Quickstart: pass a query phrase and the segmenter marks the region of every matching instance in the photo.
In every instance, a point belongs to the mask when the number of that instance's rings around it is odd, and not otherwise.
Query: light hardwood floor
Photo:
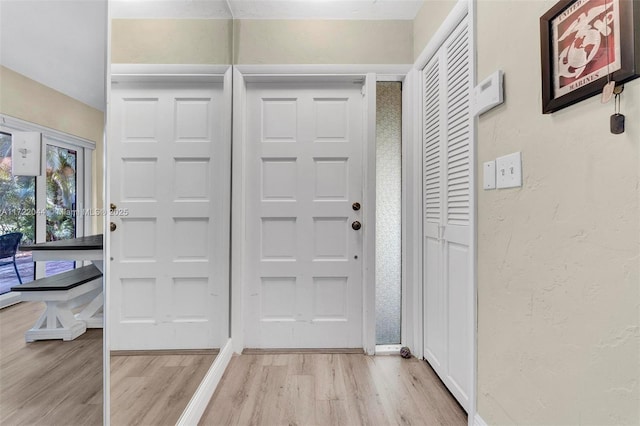
[[[102,425],[103,382],[102,377],[102,329],[91,329],[73,341],[50,340],[25,343],[24,332],[31,328],[45,307],[43,303],[31,302],[24,302],[0,310],[0,425],[21,425],[25,424],[48,425]]]
[[[25,302],[0,310],[0,425],[102,425],[103,382],[102,377],[102,329],[91,329],[73,341],[65,342],[60,340],[40,341],[27,344],[24,339],[24,332],[32,326],[44,309],[44,303]],[[174,425],[216,356],[216,351],[196,351],[180,355],[143,352],[125,356],[111,356],[111,424],[115,426],[136,425]]]
[[[216,356],[217,351],[204,351],[204,353],[195,352],[180,354],[141,352],[131,355],[111,355],[111,426],[148,425],[174,425],[179,418]]]
[[[234,357],[201,421],[202,425],[392,425],[466,425],[466,415],[426,363],[415,359],[407,360],[394,356],[371,357],[357,354],[321,354],[300,353],[244,355]],[[73,341],[42,341],[25,344],[24,334],[44,309],[44,304],[28,302],[0,310],[0,424],[102,425],[102,330],[92,329]],[[214,359],[215,353],[205,354],[112,356],[111,425],[174,425]]]
[[[414,358],[406,360],[396,356],[379,356],[375,357],[353,354],[297,354],[251,355],[244,354],[233,358],[201,420],[200,425],[332,425],[433,425],[462,426],[467,424],[467,416],[427,364]]]

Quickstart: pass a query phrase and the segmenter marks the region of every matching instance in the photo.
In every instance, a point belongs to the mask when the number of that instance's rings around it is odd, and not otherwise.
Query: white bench
[[[95,299],[102,291],[102,273],[94,264],[83,267],[13,287],[12,291],[21,292],[21,301],[38,301],[45,302],[47,308],[32,328],[25,333],[25,338],[28,343],[39,340],[62,339],[66,341],[74,339],[86,332],[87,326],[83,313],[74,316],[72,309]]]

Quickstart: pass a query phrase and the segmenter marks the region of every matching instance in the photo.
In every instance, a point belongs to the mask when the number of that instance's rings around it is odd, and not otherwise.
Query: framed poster
[[[561,0],[540,18],[541,59],[542,71],[542,109],[544,114],[551,113],[602,92],[605,85],[609,80],[614,80],[618,85],[640,76],[640,1],[628,0]]]

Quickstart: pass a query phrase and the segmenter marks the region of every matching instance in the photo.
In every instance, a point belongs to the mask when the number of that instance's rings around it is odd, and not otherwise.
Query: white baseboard
[[[398,344],[399,345],[376,345],[375,350],[375,355],[399,355],[402,345]]]
[[[474,417],[474,423],[473,421],[474,426],[488,426],[486,422],[482,419],[478,413],[476,413]]]
[[[230,338],[216,357],[214,362],[201,382],[176,424],[178,426],[193,426],[198,424],[218,385],[231,359],[233,352],[231,340]]]

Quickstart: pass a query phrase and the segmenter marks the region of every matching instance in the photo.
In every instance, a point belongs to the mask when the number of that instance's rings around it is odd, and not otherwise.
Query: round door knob
[[[360,222],[358,221],[354,221],[352,224],[352,228],[353,230],[357,230],[361,229],[362,226]]]
[[[110,231],[113,232],[117,229],[117,225],[115,223],[111,222],[110,223]]]
[[[360,210],[361,206],[360,203],[356,202],[355,201],[352,205],[352,209],[355,211],[356,211]]]

